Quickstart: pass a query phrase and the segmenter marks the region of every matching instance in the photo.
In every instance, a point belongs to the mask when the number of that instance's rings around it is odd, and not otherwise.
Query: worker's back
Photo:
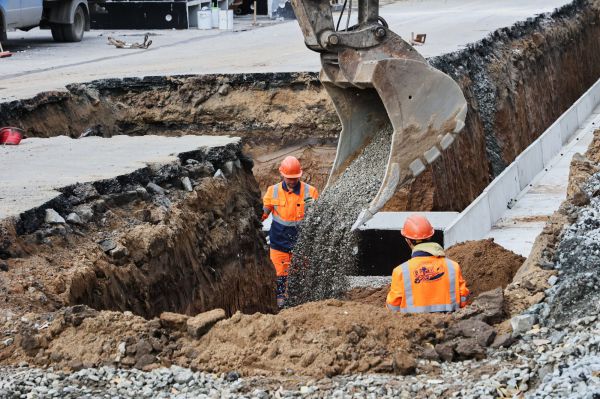
[[[453,311],[465,306],[469,292],[464,281],[459,264],[443,256],[436,256],[426,253],[430,256],[414,256],[410,260],[395,268],[392,275],[392,285],[387,298],[387,305],[390,310],[411,313],[448,312]]]

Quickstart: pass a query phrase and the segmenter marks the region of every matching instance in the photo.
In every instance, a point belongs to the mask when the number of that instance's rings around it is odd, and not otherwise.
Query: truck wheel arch
[[[88,4],[86,0],[72,0],[63,2],[50,8],[48,15],[48,22],[56,24],[73,24],[75,12],[78,6],[82,6],[85,16],[85,30],[90,31],[90,17]]]

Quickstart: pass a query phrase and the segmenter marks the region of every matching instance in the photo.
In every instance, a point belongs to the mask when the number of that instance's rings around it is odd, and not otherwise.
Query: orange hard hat
[[[407,218],[401,231],[401,233],[404,237],[415,240],[421,240],[429,238],[434,235],[434,229],[431,224],[426,217],[418,214],[413,214]]]
[[[300,178],[302,175],[302,170],[301,165],[298,159],[292,156],[287,156],[281,163],[279,170],[282,175],[287,178]]]

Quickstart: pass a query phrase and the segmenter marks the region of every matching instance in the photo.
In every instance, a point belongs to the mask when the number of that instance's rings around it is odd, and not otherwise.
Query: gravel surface
[[[370,288],[379,288],[391,284],[391,276],[349,276],[348,279],[349,285],[349,289],[357,288],[361,287]]]
[[[308,212],[300,229],[298,241],[293,251],[294,255],[290,270],[289,289],[290,306],[307,302],[341,296],[349,287],[347,276],[352,275],[356,267],[358,247],[356,234],[350,230],[361,210],[366,208],[379,189],[385,172],[391,145],[392,131],[391,127],[379,131],[362,152],[347,168],[334,184],[326,188],[314,207]]]

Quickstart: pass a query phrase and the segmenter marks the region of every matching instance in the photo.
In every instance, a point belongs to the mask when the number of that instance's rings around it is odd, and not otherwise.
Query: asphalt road
[[[146,136],[133,137],[120,135],[107,139],[96,137],[88,137],[81,139],[74,139],[64,136],[49,138],[31,138],[24,140],[17,146],[0,146],[0,170],[5,171],[0,186],[0,219],[12,216],[17,216],[24,211],[40,206],[60,194],[57,189],[77,183],[96,181],[130,173],[145,167],[149,164],[167,164],[175,161],[178,154],[203,147],[218,147],[239,141],[239,138],[232,138],[224,136],[188,136],[178,137]]]
[[[148,50],[126,50],[107,45],[107,36],[113,36],[129,41],[143,41],[143,31],[87,31],[82,43],[53,43],[50,32],[37,29],[27,32],[13,32],[8,34],[7,48],[16,54],[10,58],[0,59],[0,101],[28,98],[42,91],[63,89],[65,84],[112,77],[189,74],[257,72],[315,71],[320,68],[319,57],[304,46],[302,34],[296,21],[279,23],[263,20],[264,27],[252,27],[248,18],[236,20],[238,32],[229,32],[189,30],[183,31],[158,30],[149,32],[154,43]],[[426,44],[417,49],[426,57],[437,55],[457,50],[468,43],[479,40],[493,30],[553,9],[570,1],[563,0],[406,0],[383,6],[379,12],[388,22],[391,29],[408,39],[411,32],[428,34]]]

